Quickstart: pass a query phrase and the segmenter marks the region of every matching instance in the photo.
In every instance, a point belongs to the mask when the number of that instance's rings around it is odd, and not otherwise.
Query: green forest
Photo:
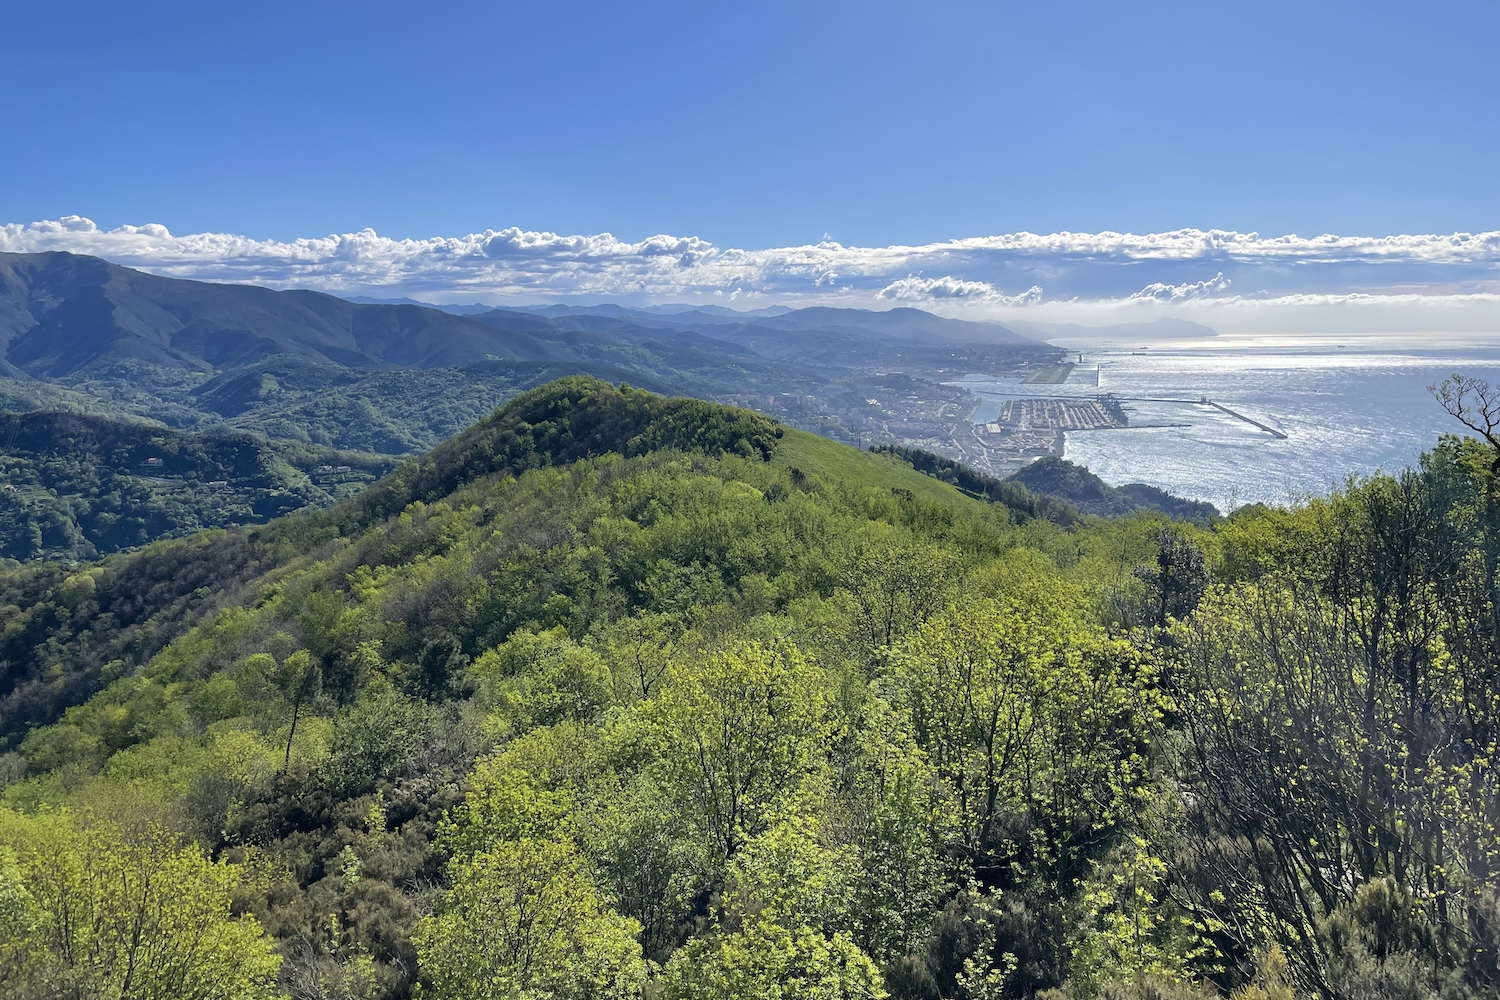
[[[87,560],[159,539],[189,534],[203,528],[258,524],[307,506],[324,506],[357,492],[397,464],[388,456],[334,450],[291,440],[273,440],[223,427],[211,435],[177,431],[149,421],[66,411],[0,412],[0,560]]]
[[[1444,437],[1413,470],[1361,479],[1295,508],[1244,507],[1221,519],[1173,520],[1157,509],[1104,518],[945,466],[919,471],[922,455],[860,452],[743,410],[576,377],[536,387],[353,495],[253,525],[198,531],[90,562],[37,561],[0,567],[0,994],[8,998],[425,1000],[836,1000],[1481,998],[1500,990],[1500,781],[1500,411],[1477,382],[1449,382],[1441,401],[1480,437]]]

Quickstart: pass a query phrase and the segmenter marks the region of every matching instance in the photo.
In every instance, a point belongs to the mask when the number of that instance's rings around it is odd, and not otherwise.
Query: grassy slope
[[[989,505],[969,497],[950,485],[916,471],[908,464],[890,456],[871,453],[803,431],[787,428],[771,460],[773,465],[799,469],[805,473],[841,480],[847,483],[889,489],[905,489],[919,498],[964,511],[986,510]]]

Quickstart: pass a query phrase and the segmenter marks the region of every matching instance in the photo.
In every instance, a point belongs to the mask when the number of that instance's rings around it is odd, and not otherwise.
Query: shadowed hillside
[[[98,259],[63,253],[0,254],[0,345],[6,366],[38,378],[56,378],[94,367],[127,362],[212,371],[249,365],[278,355],[353,367],[445,367],[492,359],[521,360],[582,360],[569,343],[481,323],[433,309],[414,306],[358,305],[327,294],[169,279],[114,265]],[[572,342],[588,341],[587,335],[573,334]]]
[[[1213,504],[1179,498],[1158,488],[1139,483],[1111,487],[1085,467],[1051,455],[1030,463],[1009,477],[1007,481],[1021,485],[1034,493],[1058,498],[1073,504],[1084,512],[1101,516],[1116,516],[1143,510],[1157,510],[1174,518],[1208,523],[1220,516]]]
[[[43,411],[0,415],[0,558],[79,560],[206,528],[262,523],[300,508],[324,506],[361,490],[396,464],[392,458],[265,439],[240,432],[190,434],[154,425],[76,413]]]

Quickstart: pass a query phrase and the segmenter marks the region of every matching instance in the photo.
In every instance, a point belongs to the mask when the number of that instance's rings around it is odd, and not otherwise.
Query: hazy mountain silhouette
[[[642,365],[641,350],[672,366],[699,368],[721,362],[732,367],[760,355],[770,359],[858,361],[890,358],[896,345],[1027,345],[1035,342],[1001,325],[952,320],[909,308],[877,311],[817,307],[783,312],[735,313],[725,309],[643,310],[610,305],[532,310],[496,309],[464,316],[418,304],[352,301],[319,292],[163,278],[87,256],[56,253],[0,254],[0,373],[52,380],[130,362],[217,373],[283,358],[354,368],[446,368],[486,361],[573,362]]]
[[[582,359],[574,345],[593,339],[578,333],[564,341],[415,305],[356,304],[324,293],[171,279],[117,266],[97,258],[61,253],[0,254],[0,347],[6,366],[38,378],[56,378],[94,367],[130,361],[213,372],[256,363],[275,356],[292,356],[350,367],[438,368],[489,360],[557,361]]]

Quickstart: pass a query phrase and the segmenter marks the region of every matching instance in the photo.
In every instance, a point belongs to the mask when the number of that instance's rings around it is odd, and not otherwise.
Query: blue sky
[[[175,233],[222,232],[275,241],[371,229],[399,240],[507,229],[599,234],[636,242],[662,232],[698,237],[720,247],[793,247],[829,237],[846,245],[879,246],[1018,232],[1161,232],[1189,227],[1276,235],[1442,233],[1500,230],[1500,76],[1494,70],[1500,6],[1494,3],[813,3],[278,3],[232,4],[6,3],[0,4],[0,60],[7,68],[7,98],[0,106],[0,224],[85,215],[103,228],[160,223]]]

